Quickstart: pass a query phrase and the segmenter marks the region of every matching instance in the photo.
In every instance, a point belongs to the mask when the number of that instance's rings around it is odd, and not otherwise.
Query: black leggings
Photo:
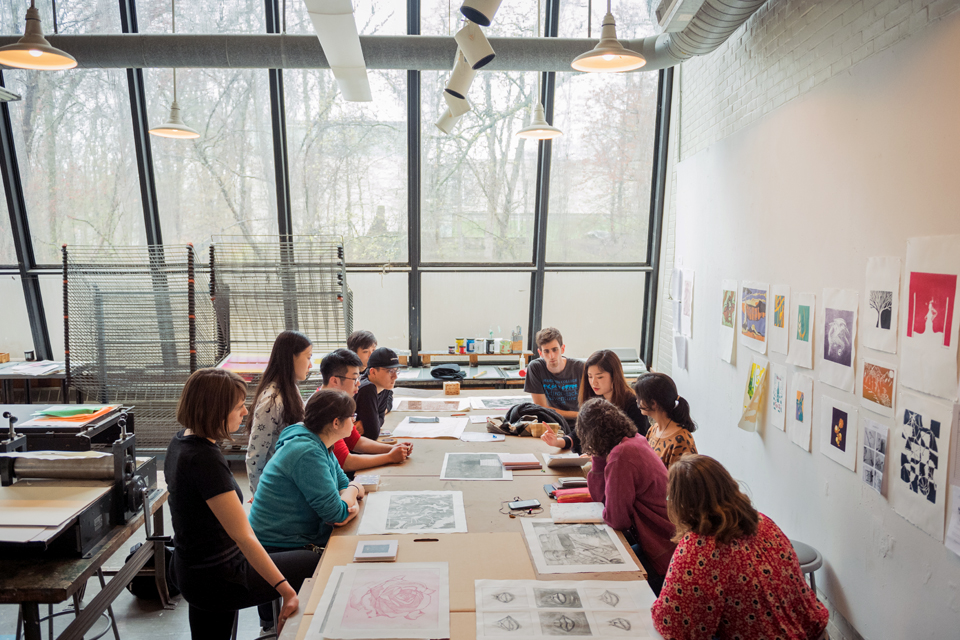
[[[228,561],[211,567],[193,568],[180,561],[174,552],[172,564],[172,579],[189,605],[189,619],[192,637],[196,640],[229,640],[235,615],[239,609],[262,605],[261,618],[263,622],[272,621],[271,603],[280,596],[276,589],[265,581],[241,553]],[[305,579],[311,577],[321,556],[313,551],[302,549],[280,551],[272,547],[266,547],[272,560],[294,590],[299,591]]]

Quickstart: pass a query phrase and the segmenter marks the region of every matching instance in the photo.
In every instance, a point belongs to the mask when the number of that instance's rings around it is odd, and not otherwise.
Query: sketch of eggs
[[[568,633],[573,630],[576,626],[576,621],[570,618],[565,615],[560,615],[554,623],[554,626],[563,631]]]
[[[622,618],[614,618],[608,622],[608,624],[619,629],[627,631],[631,630],[632,626],[629,620]]]
[[[608,590],[599,596],[599,599],[606,604],[612,607],[616,607],[619,603],[621,597]]]
[[[566,605],[570,600],[567,594],[563,592],[558,591],[547,595],[544,599],[545,602],[560,605]]]
[[[506,631],[515,631],[521,628],[521,626],[519,622],[511,616],[504,617],[506,618],[501,619],[496,622],[496,626]]]
[[[509,592],[501,592],[494,595],[493,597],[497,600],[502,603],[509,603],[515,600],[515,596]]]

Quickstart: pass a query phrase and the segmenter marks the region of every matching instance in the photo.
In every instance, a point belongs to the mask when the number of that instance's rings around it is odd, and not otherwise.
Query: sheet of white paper
[[[523,519],[522,525],[526,541],[537,572],[542,574],[637,571],[638,567],[612,529],[605,525],[589,524],[585,525],[557,524],[548,519]]]
[[[345,566],[335,566],[332,570],[312,619],[304,640],[325,640],[324,632],[330,618],[331,609],[334,599],[342,584]]]
[[[392,431],[392,437],[411,438],[446,438],[459,439],[463,433],[468,423],[467,418],[438,417],[439,422],[433,423],[412,423],[409,416],[403,419]]]
[[[852,471],[856,471],[858,428],[858,410],[853,406],[825,395],[821,397],[820,444],[821,453]]]
[[[931,237],[911,238],[907,241],[906,290],[901,315],[905,321],[901,331],[902,353],[900,375],[901,385],[956,402],[958,390],[957,344],[960,339],[960,316],[956,303],[960,270],[960,235]]]
[[[863,428],[860,446],[861,453],[860,457],[861,477],[863,482],[882,495],[883,491],[883,479],[887,463],[888,445],[888,427],[865,417],[861,421]]]
[[[795,301],[791,301],[790,341],[789,352],[787,363],[810,369],[813,369],[813,351],[814,329],[816,314],[816,295],[811,293],[797,294]]]
[[[650,622],[650,609],[656,598],[646,582],[604,581],[536,581],[476,580],[476,640],[501,640],[505,637],[530,638],[569,636],[605,640],[619,638],[659,638]]]
[[[603,523],[603,516],[604,504],[599,502],[588,502],[584,503],[558,503],[550,505],[550,512],[551,520],[555,523],[590,523],[599,524]]]
[[[488,414],[478,415],[474,414],[469,416],[469,420],[471,424],[485,424],[490,417],[500,417],[495,414]]]
[[[858,295],[856,291],[824,288],[823,293],[823,301],[819,324],[823,336],[819,344],[821,357],[819,375],[820,381],[848,392],[853,392],[855,385],[855,363],[858,305]]]
[[[891,364],[863,356],[860,361],[860,372],[858,378],[860,382],[860,403],[863,407],[886,417],[895,417],[895,401],[897,390],[897,367]]]
[[[721,292],[719,326],[719,357],[724,361],[732,364],[735,351],[737,314],[737,302],[738,282],[734,280],[723,280],[721,284]]]
[[[364,506],[357,535],[392,534],[409,534],[466,533],[467,529],[462,493],[458,491],[381,491],[368,495],[363,501]]]
[[[953,418],[953,408],[950,403],[906,391],[899,393],[897,421],[892,438],[891,449],[895,466],[889,476],[889,500],[896,512],[939,541],[943,541],[948,469],[944,454],[950,450],[951,422]]]
[[[483,432],[465,432],[460,436],[460,440],[464,442],[504,442],[506,435]]]
[[[770,335],[770,348],[772,352],[780,353],[785,355],[788,353],[790,320],[790,287],[786,285],[772,285],[770,293],[772,304],[772,311],[769,335]]]
[[[397,376],[398,380],[414,380],[420,377],[421,369],[411,369],[409,370],[403,370],[399,371]]]
[[[448,452],[445,454],[440,476],[440,480],[504,481],[513,479],[512,471],[504,468],[497,453],[470,453]]]
[[[866,347],[890,353],[897,353],[898,319],[900,303],[901,260],[895,257],[874,257],[867,260],[865,305],[862,318],[862,344]]]
[[[687,349],[688,345],[687,338],[678,334],[674,334],[674,358],[673,365],[682,370],[687,370]]]
[[[690,270],[683,270],[683,289],[680,320],[680,334],[688,338],[692,338],[692,318],[694,298],[694,271]]]
[[[769,285],[765,283],[745,281],[741,284],[740,291],[739,328],[741,343],[761,354],[765,354],[767,346]]]
[[[671,281],[670,298],[677,301],[682,300],[683,290],[683,271],[678,264],[674,268],[671,274]]]
[[[811,450],[811,434],[813,403],[813,381],[812,377],[799,373],[794,373],[788,389],[787,409],[788,413],[787,420],[789,434],[793,443],[808,452]]]
[[[470,399],[428,398],[394,398],[394,411],[407,412],[448,412],[469,410],[470,406]]]
[[[324,636],[340,640],[389,639],[393,638],[412,639],[450,638],[450,616],[448,563],[443,562],[433,563],[358,564],[345,566],[342,580],[330,606]]]
[[[532,401],[531,395],[522,395],[520,396],[477,397],[469,398],[470,406],[475,410],[507,410],[514,405],[524,403],[528,403]]]
[[[960,486],[953,485],[951,488],[952,501],[949,513],[947,530],[944,543],[947,548],[956,554],[960,556]]]
[[[768,369],[767,413],[769,423],[783,432],[786,428],[787,398],[787,368],[783,365],[771,363]]]

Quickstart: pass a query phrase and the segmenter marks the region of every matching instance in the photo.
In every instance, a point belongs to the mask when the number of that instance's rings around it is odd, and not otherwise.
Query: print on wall
[[[813,379],[809,376],[795,372],[791,379],[789,395],[790,403],[788,410],[789,415],[788,430],[792,442],[806,451],[811,451],[812,410],[813,396]]]
[[[888,431],[887,427],[868,419],[864,419],[864,430],[861,463],[863,482],[882,495],[883,478],[887,453],[887,445]]]
[[[897,371],[895,367],[865,358],[861,361],[861,405],[866,408],[885,416],[892,417],[894,413]]]
[[[773,285],[770,292],[773,302],[773,309],[772,322],[769,328],[770,348],[772,352],[787,354],[789,345],[790,305],[790,287],[785,285]]]
[[[796,300],[791,301],[791,318],[793,318],[794,326],[788,333],[789,337],[789,351],[787,359],[787,363],[810,369],[813,369],[813,320],[815,316],[816,298],[815,294],[804,293],[796,295]]]
[[[762,354],[766,352],[768,303],[769,287],[766,283],[747,282],[742,283],[740,297],[740,314],[739,321],[741,338],[745,345]]]
[[[755,360],[752,364],[747,377],[743,401],[743,410],[738,426],[744,431],[756,431],[759,419],[759,415],[763,401],[767,370],[767,362],[763,360]]]
[[[695,274],[693,270],[685,269],[682,275],[683,280],[682,283],[683,288],[681,304],[680,329],[680,334],[688,338],[692,338],[692,316],[694,297],[694,278]]]
[[[858,424],[857,408],[824,395],[822,399],[823,405],[821,411],[821,438],[820,449],[822,454],[853,471],[856,469]]]
[[[737,294],[738,284],[736,280],[723,280],[721,284],[721,295],[718,352],[720,359],[732,364],[735,353],[736,331],[735,324],[737,304]]]
[[[733,328],[734,324],[734,319],[736,308],[736,291],[725,289],[722,292],[722,315],[721,322],[723,326]]]
[[[900,371],[902,385],[956,402],[958,389],[957,370],[957,346],[960,327],[956,306],[958,279],[960,272],[960,235],[908,239],[906,260],[907,281],[902,309],[904,329],[901,335],[903,349]]]
[[[868,259],[866,273],[866,294],[867,305],[862,330],[863,346],[891,353],[896,353],[898,324],[901,262],[899,258],[891,257],[874,257]]]
[[[787,374],[786,367],[782,365],[771,363],[769,367],[769,372],[770,384],[768,396],[768,412],[769,422],[775,427],[782,431],[785,431],[786,425],[786,417],[788,401],[787,390]]]
[[[943,541],[947,479],[947,455],[950,445],[953,405],[911,393],[901,393],[898,403],[898,422],[893,440],[893,461],[899,466],[890,474],[889,493],[891,504],[898,513],[939,541]]]
[[[848,392],[853,392],[855,384],[855,361],[858,301],[859,294],[853,290],[823,289],[823,313],[821,323],[823,337],[821,341],[821,353],[822,359],[819,376],[821,381]]]
[[[799,390],[796,392],[795,405],[795,420],[802,422],[804,421],[805,403],[805,396],[803,391]]]

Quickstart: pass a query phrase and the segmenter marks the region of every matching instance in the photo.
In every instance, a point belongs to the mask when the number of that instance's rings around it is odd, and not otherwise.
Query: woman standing
[[[251,493],[256,492],[260,476],[266,464],[273,455],[278,436],[285,427],[302,421],[304,416],[304,403],[298,387],[298,382],[305,380],[312,365],[312,343],[304,334],[296,331],[283,331],[275,340],[268,363],[255,393],[252,405],[254,409],[249,424],[250,437],[246,455],[246,464]]]
[[[647,373],[639,377],[634,385],[638,405],[643,415],[648,416],[654,423],[645,434],[650,445],[659,456],[667,468],[687,453],[698,453],[692,434],[697,428],[690,415],[690,407],[686,400],[679,396],[676,385],[670,377],[661,373]]]
[[[781,638],[785,640],[813,640],[824,638],[829,614],[806,583],[791,543],[773,521],[755,510],[750,501],[724,467],[714,459],[700,455],[687,455],[670,467],[668,487],[668,514],[676,529],[677,549],[670,564],[663,589],[651,610],[655,628],[666,640],[692,640],[705,638],[755,640],[762,638]]]
[[[584,372],[579,391],[578,405],[582,406],[586,401],[596,397],[602,397],[625,412],[635,425],[642,436],[646,435],[649,424],[637,404],[636,393],[627,385],[620,359],[612,350],[600,350],[593,353],[584,363]],[[542,435],[541,439],[549,445],[571,450],[581,454],[581,446],[575,430],[570,435],[558,437],[550,430]]]
[[[169,500],[175,536],[171,578],[189,604],[189,619],[192,637],[198,640],[229,639],[237,610],[266,603],[282,597],[283,603],[278,621],[280,625],[298,609],[297,589],[316,567],[315,553],[301,550],[270,554],[261,546],[248,521],[242,503],[242,494],[217,443],[237,431],[245,415],[246,383],[238,374],[221,369],[212,368],[195,371],[185,384],[177,409],[177,421],[186,428],[176,434],[167,449],[164,471],[170,494]]]
[[[666,494],[667,471],[644,438],[638,434],[636,426],[621,410],[602,398],[594,398],[581,405],[576,426],[585,453],[592,455],[592,468],[588,475],[588,487],[593,501],[604,503],[603,520],[613,529],[630,532],[638,540],[633,549],[648,575],[648,583],[655,594],[659,594],[670,559],[676,545],[672,542],[674,528],[667,516]]]

